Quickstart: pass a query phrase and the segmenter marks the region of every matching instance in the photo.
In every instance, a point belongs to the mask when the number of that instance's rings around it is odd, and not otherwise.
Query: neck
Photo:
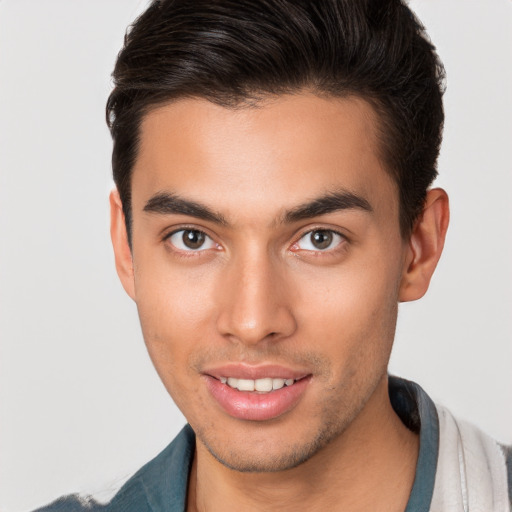
[[[419,437],[407,429],[393,410],[388,395],[386,375],[363,409],[346,430],[341,435],[304,463],[293,469],[272,473],[242,473],[226,468],[214,458],[199,441],[189,483],[188,512],[214,512],[282,510],[305,511],[343,510],[360,511],[374,510],[404,512],[414,479],[419,446]]]

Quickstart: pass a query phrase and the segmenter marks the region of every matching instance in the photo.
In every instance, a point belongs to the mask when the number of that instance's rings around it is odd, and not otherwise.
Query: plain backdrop
[[[135,306],[124,293],[115,273],[108,231],[107,195],[112,185],[110,174],[111,141],[104,121],[104,104],[111,87],[110,74],[127,25],[144,8],[145,0],[0,0],[0,512],[25,511],[68,492],[104,490],[104,497],[168,443],[185,423],[151,367],[142,339]],[[418,381],[434,399],[504,442],[512,443],[512,154],[512,2],[508,0],[417,0],[410,3],[425,24],[447,69],[446,124],[438,183],[451,194],[452,220],[444,255],[427,296],[419,302],[401,305],[396,344],[390,367],[393,373]]]

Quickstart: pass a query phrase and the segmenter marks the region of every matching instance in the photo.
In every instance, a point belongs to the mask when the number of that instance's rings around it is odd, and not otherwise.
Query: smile
[[[295,383],[295,379],[275,378],[263,378],[252,380],[254,379],[241,379],[233,377],[221,377],[220,380],[222,384],[226,384],[232,388],[239,391],[265,393],[269,393],[273,391],[278,390],[286,386],[290,386]]]
[[[302,371],[296,371],[275,365],[266,365],[255,367],[237,364],[232,364],[210,370],[203,372],[203,378],[212,400],[226,413],[237,420],[262,421],[272,420],[292,411],[304,397],[312,379],[312,375]]]

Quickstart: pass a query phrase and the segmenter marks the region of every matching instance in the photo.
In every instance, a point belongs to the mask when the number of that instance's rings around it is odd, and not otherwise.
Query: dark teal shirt
[[[108,504],[102,505],[92,500],[85,500],[75,496],[62,498],[36,512],[180,512],[186,511],[188,479],[195,449],[195,434],[187,424],[170,445],[151,461],[144,466],[133,476],[126,483]],[[433,494],[439,443],[439,423],[435,405],[425,392],[415,383],[394,377],[389,378],[389,393],[393,407],[405,425],[410,429],[420,434],[420,446],[414,483],[405,512],[428,512]]]

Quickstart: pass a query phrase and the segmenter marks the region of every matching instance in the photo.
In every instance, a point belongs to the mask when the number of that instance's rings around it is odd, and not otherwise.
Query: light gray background
[[[170,442],[184,422],[153,371],[142,340],[134,304],[125,296],[115,273],[108,232],[107,196],[110,189],[110,138],[104,123],[104,104],[111,86],[109,76],[126,27],[146,2],[140,0],[2,0],[0,8],[0,511],[22,512],[70,491],[112,489]],[[390,370],[419,382],[434,398],[504,442],[512,443],[512,175],[511,171],[512,115],[512,3],[508,0],[417,0],[410,3],[423,20],[444,61],[448,75],[445,140],[439,167],[442,175],[438,181],[451,195],[452,221],[445,253],[426,299],[401,307],[396,345]]]

